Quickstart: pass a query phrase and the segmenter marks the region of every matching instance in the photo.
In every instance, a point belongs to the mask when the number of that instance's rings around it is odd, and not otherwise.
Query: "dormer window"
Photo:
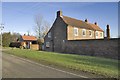
[[[51,38],[51,32],[48,33],[48,38]]]
[[[85,36],[86,36],[86,29],[82,29],[82,35]]]
[[[78,36],[78,28],[74,27],[74,35],[77,36]]]

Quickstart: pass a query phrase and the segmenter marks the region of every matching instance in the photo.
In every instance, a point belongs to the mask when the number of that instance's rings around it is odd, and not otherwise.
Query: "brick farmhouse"
[[[79,20],[69,17],[62,15],[62,11],[58,11],[57,13],[57,17],[54,22],[51,28],[48,32],[44,39],[44,50],[48,51],[61,52],[62,52],[63,48],[64,48],[64,44],[68,41],[78,40],[82,40],[97,39],[103,39],[104,37],[104,32],[97,24],[97,22],[93,23],[95,24],[89,23],[87,19],[84,20],[86,21]]]

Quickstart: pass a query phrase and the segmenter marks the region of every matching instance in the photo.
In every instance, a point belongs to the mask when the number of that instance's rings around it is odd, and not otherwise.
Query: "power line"
[[[26,9],[29,10],[34,8],[38,6],[40,4],[38,3],[37,3],[32,6],[31,7],[29,6],[21,10],[15,10],[16,12],[23,15],[24,13],[24,16],[27,12],[27,15],[33,15],[35,15],[30,13],[28,14],[28,11],[26,11]],[[3,6],[2,7],[2,8],[11,9],[9,7]],[[32,11],[31,10],[31,12],[32,12]]]

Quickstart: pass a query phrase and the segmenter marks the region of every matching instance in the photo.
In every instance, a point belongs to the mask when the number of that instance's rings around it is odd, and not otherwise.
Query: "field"
[[[80,71],[84,71],[99,75],[101,75],[107,77],[112,77],[117,78],[118,76],[118,60],[109,59],[97,57],[85,56],[81,55],[65,54],[61,54],[52,52],[40,51],[27,50],[17,49],[5,49],[7,50],[3,50],[3,52],[16,55],[22,57],[30,59],[36,61],[41,62],[45,62],[45,63],[54,65],[63,67],[68,68],[74,70]]]

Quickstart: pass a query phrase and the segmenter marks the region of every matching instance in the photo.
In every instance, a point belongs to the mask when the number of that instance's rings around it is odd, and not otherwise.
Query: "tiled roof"
[[[86,22],[85,22],[81,20],[79,20],[65,16],[60,17],[64,20],[66,24],[73,26],[87,29],[94,30],[103,31],[100,27],[94,24],[93,24]]]
[[[27,40],[34,41],[38,39],[34,36],[24,36],[26,35],[22,36],[23,41],[24,40]]]
[[[103,31],[100,27],[94,24],[89,23],[90,26],[91,24],[91,26],[94,30]]]

